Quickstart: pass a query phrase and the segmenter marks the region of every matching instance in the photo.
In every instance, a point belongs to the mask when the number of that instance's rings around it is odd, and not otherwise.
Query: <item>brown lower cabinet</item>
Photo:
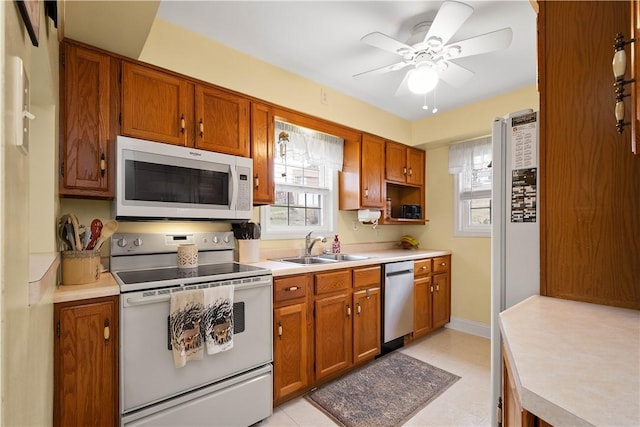
[[[303,393],[315,386],[346,372],[350,369],[371,360],[380,353],[380,265],[359,268],[335,270],[313,274],[299,275],[275,278],[274,283],[274,405],[279,404]]]
[[[503,346],[502,355],[503,353],[503,395],[502,418],[502,425],[505,427],[551,427],[551,424],[539,418],[522,407],[519,395],[515,385],[515,381],[512,374],[512,369],[506,357],[504,357],[505,351]]]
[[[414,327],[413,338],[417,338],[443,326],[450,321],[451,280],[450,263],[452,258],[448,255],[446,256],[416,260],[414,266]]]
[[[54,426],[119,426],[118,385],[118,325],[119,311],[118,296],[113,296],[73,302],[55,303],[54,308],[54,327],[56,328],[54,342]]]

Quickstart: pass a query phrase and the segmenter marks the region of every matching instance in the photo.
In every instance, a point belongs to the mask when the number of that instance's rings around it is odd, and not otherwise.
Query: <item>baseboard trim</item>
[[[445,325],[445,327],[485,338],[490,339],[491,335],[491,329],[489,325],[482,323],[464,319],[458,318],[452,316],[449,323]]]

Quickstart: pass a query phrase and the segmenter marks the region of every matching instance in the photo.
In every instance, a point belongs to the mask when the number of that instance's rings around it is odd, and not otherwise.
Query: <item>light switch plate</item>
[[[29,121],[35,119],[35,116],[29,112],[30,106],[29,80],[21,57],[11,57],[11,68],[13,95],[13,103],[12,107],[15,141],[15,145],[21,149],[26,154],[28,154],[29,148]]]

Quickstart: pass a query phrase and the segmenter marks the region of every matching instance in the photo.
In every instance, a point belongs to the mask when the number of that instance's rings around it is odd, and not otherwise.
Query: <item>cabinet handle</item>
[[[361,306],[359,302],[357,304],[356,313],[359,317],[361,313]]]
[[[181,132],[182,133],[184,134],[185,130],[185,121],[184,114],[182,114],[180,118]]]
[[[368,194],[369,196],[368,189],[368,188],[365,188],[365,199],[368,199]]]
[[[407,168],[405,165],[403,168],[403,174],[406,175],[407,173]]]
[[[105,154],[103,153],[101,153],[100,162],[100,172],[102,177],[104,177],[106,169],[106,161]]]
[[[432,284],[430,287],[430,292],[433,293],[434,292],[434,288]]]
[[[202,138],[204,134],[204,128],[203,119],[201,118],[199,123],[200,133],[200,137]]]
[[[409,176],[412,176],[412,168],[409,168]]]
[[[109,343],[110,337],[110,322],[108,318],[104,320],[104,328],[103,333],[105,344],[105,345]]]
[[[281,339],[282,339],[283,331],[282,324],[280,320],[278,323],[278,338]]]
[[[259,179],[257,175],[254,178],[254,186],[255,188],[259,188]]]
[[[625,109],[623,101],[624,98],[629,96],[629,94],[625,94],[625,86],[636,81],[635,77],[625,81],[624,76],[626,69],[627,60],[624,48],[627,44],[633,43],[637,40],[633,38],[625,41],[622,33],[617,33],[614,42],[614,54],[612,64],[613,72],[615,81],[614,84],[614,91],[616,103],[614,108],[617,133],[622,134],[624,127],[631,123],[624,121]]]
[[[446,267],[446,263],[444,262],[443,261],[440,265],[444,267],[445,265]]]
[[[285,291],[295,291],[299,289],[300,288],[296,286],[292,286],[290,287],[285,289]]]
[[[351,309],[350,305],[347,305],[347,318],[350,318],[351,314]]]
[[[426,270],[427,268],[427,267],[423,265],[421,268],[422,270]]]
[[[436,285],[436,290],[435,288],[436,292],[439,292],[439,285]]]

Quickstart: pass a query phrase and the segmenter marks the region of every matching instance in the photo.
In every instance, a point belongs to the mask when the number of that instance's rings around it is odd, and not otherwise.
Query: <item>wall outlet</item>
[[[327,91],[323,88],[321,88],[321,104],[326,105],[328,105],[329,101],[328,100],[328,96]]]

